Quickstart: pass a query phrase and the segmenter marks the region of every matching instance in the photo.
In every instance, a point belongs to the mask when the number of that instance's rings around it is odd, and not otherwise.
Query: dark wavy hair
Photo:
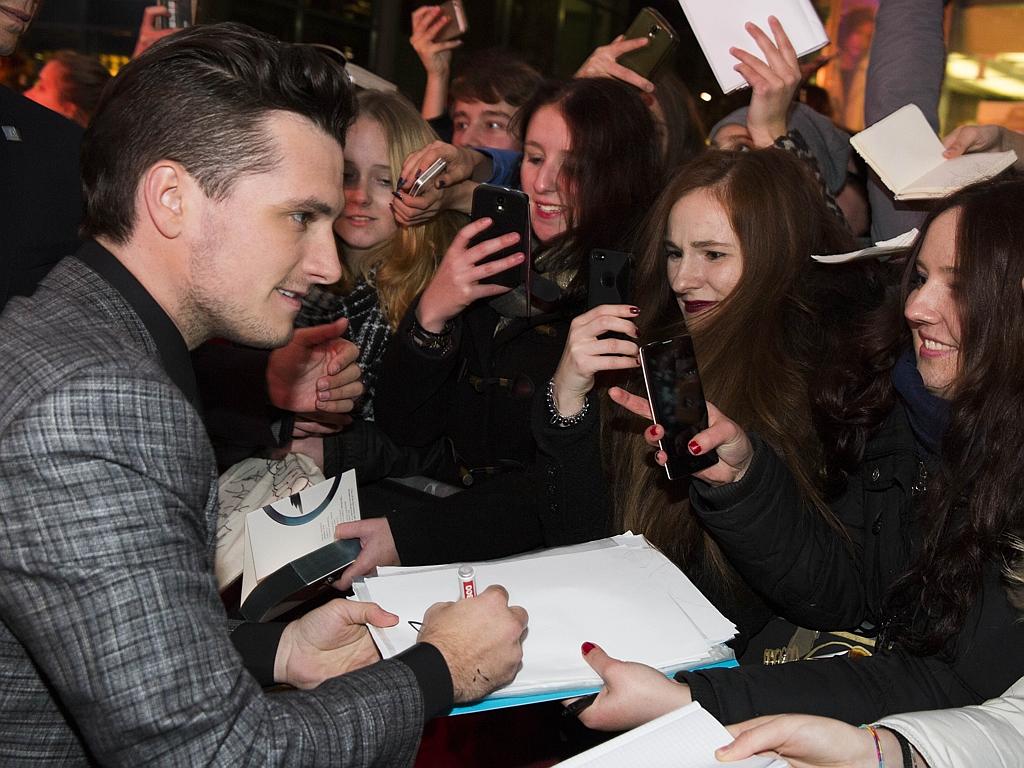
[[[544,76],[517,52],[502,48],[493,48],[474,52],[460,61],[458,69],[451,82],[449,90],[449,104],[458,100],[477,101],[495,105],[502,100],[517,108],[525,104],[544,80]]]
[[[850,250],[853,238],[826,206],[821,187],[799,160],[776,148],[746,152],[706,151],[681,167],[660,195],[645,223],[637,271],[636,303],[640,308],[641,343],[665,339],[686,330],[666,273],[665,235],[673,206],[686,195],[702,190],[711,194],[726,211],[743,255],[743,273],[733,291],[692,331],[706,397],[745,428],[759,433],[789,465],[807,504],[834,523],[822,498],[819,474],[824,455],[812,421],[808,387],[827,347],[843,336],[842,324],[877,303],[879,291],[871,265],[818,265],[809,255]],[[629,436],[638,426],[612,424],[613,442],[622,443],[608,454],[614,465],[617,525],[645,533],[679,563],[701,555],[726,572],[721,555],[690,512],[684,483],[663,483],[663,470],[647,467],[642,441]],[[650,493],[654,483],[662,487],[662,493]]]
[[[546,268],[575,274],[565,292],[569,299],[580,300],[584,297],[587,277],[586,266],[590,251],[595,248],[630,250],[642,219],[653,203],[661,184],[663,168],[654,121],[635,88],[610,78],[579,78],[571,80],[546,82],[516,114],[512,127],[521,142],[525,140],[531,119],[544,106],[556,106],[566,123],[570,134],[570,150],[561,171],[571,201],[567,213],[568,227],[566,232],[548,246],[549,260]]]
[[[284,43],[242,24],[226,23],[189,28],[162,40],[124,67],[104,92],[92,122],[85,133],[81,153],[82,181],[86,208],[82,230],[85,237],[104,236],[121,245],[129,239],[136,221],[135,196],[139,181],[151,165],[164,159],[180,162],[210,198],[224,199],[240,175],[269,171],[277,162],[273,140],[265,128],[265,118],[273,111],[288,111],[305,117],[343,146],[345,133],[357,110],[354,95],[342,66],[314,47]]]
[[[926,528],[923,549],[912,570],[893,587],[889,604],[896,628],[906,626],[908,648],[923,653],[939,651],[957,633],[980,592],[986,568],[1019,563],[1020,553],[1015,544],[1024,529],[1024,475],[1020,462],[1024,454],[1024,286],[1024,219],[1024,178],[1012,177],[969,187],[947,199],[930,217],[920,242],[932,221],[946,212],[958,211],[954,292],[960,315],[959,370],[953,383],[949,427],[943,439],[939,471],[929,485],[920,519]],[[904,284],[904,296],[914,267],[911,263]]]

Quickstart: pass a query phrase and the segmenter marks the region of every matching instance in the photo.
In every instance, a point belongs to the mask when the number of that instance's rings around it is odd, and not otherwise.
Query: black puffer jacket
[[[921,535],[911,513],[922,466],[905,411],[898,406],[866,447],[863,463],[832,508],[848,533],[847,542],[816,514],[801,508],[795,482],[781,460],[755,437],[755,458],[741,482],[716,488],[695,481],[690,488],[693,506],[741,574],[782,616],[804,626],[831,630],[879,622],[882,601],[889,586],[910,567]],[[794,663],[773,667],[751,667],[680,674],[679,679],[690,684],[693,698],[727,724],[771,713],[800,712],[834,717],[853,723],[869,722],[891,713],[966,706],[997,696],[1024,674],[1024,627],[1001,586],[997,563],[985,573],[983,590],[947,656],[916,657],[896,647],[864,659],[842,658]]]

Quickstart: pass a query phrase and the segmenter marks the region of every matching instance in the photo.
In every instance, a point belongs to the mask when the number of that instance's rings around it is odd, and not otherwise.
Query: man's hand
[[[136,46],[132,55],[133,59],[138,57],[159,40],[180,30],[174,29],[157,29],[156,20],[161,17],[166,18],[170,15],[167,7],[158,5],[145,7],[139,30]]]
[[[282,635],[275,659],[274,681],[303,689],[312,689],[328,679],[374,663],[381,659],[365,625],[384,627],[395,626],[399,617],[382,609],[376,604],[337,599],[317,608],[287,625]]]
[[[523,637],[528,623],[528,615],[522,607],[508,605],[508,593],[502,586],[492,585],[476,597],[432,605],[425,614],[418,640],[434,645],[444,656],[452,677],[455,703],[463,703],[477,700],[513,680],[521,665]]]
[[[348,328],[348,319],[341,318],[333,323],[296,330],[290,343],[271,352],[267,368],[267,383],[271,402],[279,408],[308,416],[307,420],[334,423],[337,414],[345,414],[354,409],[354,400],[363,393],[360,367],[355,363],[360,351],[351,341],[339,337]]]
[[[369,573],[381,565],[399,565],[400,561],[387,518],[370,518],[362,520],[337,524],[335,531],[335,539],[358,539],[361,546],[361,552],[355,561],[345,569],[340,579],[334,583],[335,588],[343,592],[349,590],[354,580]]]
[[[599,647],[591,643],[584,643],[582,650],[585,659],[604,681],[604,685],[592,704],[582,711],[579,716],[580,721],[589,728],[605,731],[621,731],[633,728],[689,703],[691,698],[688,686],[673,681],[657,670],[646,665],[633,662],[625,662],[611,658]]]

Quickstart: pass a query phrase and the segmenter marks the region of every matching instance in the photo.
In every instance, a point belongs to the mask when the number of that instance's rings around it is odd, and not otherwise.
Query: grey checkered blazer
[[[327,682],[314,691],[266,695],[243,667],[225,632],[225,618],[212,575],[215,510],[214,458],[198,414],[162,370],[152,337],[123,297],[84,263],[71,257],[54,269],[33,298],[12,300],[0,322],[0,765],[74,764],[199,766],[284,765],[307,766],[407,765],[412,760],[423,724],[423,698],[410,668],[394,659]]]

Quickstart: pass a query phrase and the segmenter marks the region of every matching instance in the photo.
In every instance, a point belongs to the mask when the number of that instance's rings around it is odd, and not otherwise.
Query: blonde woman
[[[465,217],[455,212],[444,212],[425,224],[402,228],[396,224],[390,206],[404,158],[437,138],[412,104],[398,94],[364,90],[359,95],[359,115],[346,134],[344,183],[346,202],[343,214],[333,226],[340,242],[343,270],[342,280],[327,289],[315,289],[307,297],[298,324],[304,326],[330,322],[342,316],[349,318],[349,336],[361,349],[359,361],[366,390],[359,413],[364,419],[373,420],[373,398],[384,348],[413,299],[426,287],[438,263]]]

